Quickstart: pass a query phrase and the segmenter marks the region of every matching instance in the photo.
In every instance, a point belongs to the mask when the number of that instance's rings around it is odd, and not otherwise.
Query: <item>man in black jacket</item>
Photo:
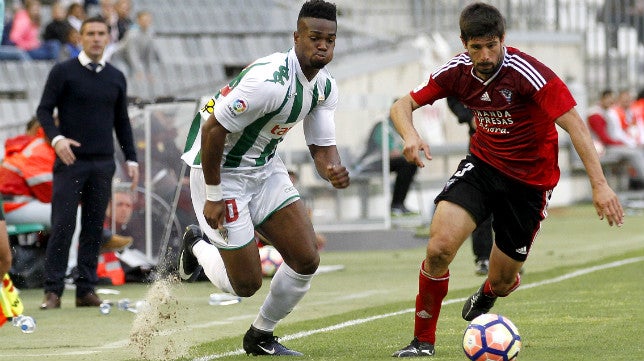
[[[127,110],[126,81],[122,73],[103,59],[103,52],[109,41],[108,26],[102,18],[94,17],[84,21],[81,28],[81,39],[83,50],[77,58],[73,58],[55,65],[50,72],[37,111],[37,115],[56,152],[57,156],[53,169],[52,229],[46,252],[44,289],[45,297],[40,309],[59,308],[64,288],[64,280],[72,234],[75,228],[77,204],[82,204],[81,227],[78,252],[78,276],[76,280],[76,307],[98,307],[102,301],[94,294],[97,281],[96,269],[106,208],[110,198],[112,177],[115,171],[113,134],[114,130],[127,162],[127,170],[134,187],[138,182],[138,166],[131,128]],[[59,121],[55,123],[52,112],[57,108]]]

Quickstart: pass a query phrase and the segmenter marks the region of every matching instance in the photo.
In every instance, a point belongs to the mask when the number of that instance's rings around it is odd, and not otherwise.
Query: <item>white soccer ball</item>
[[[506,317],[497,314],[488,313],[479,316],[470,322],[463,335],[463,349],[469,360],[476,361],[506,361],[515,360],[521,348],[521,339],[517,327]]]
[[[261,263],[262,275],[265,277],[272,277],[276,272],[280,266],[283,262],[283,259],[279,252],[272,246],[268,245],[259,248],[259,254]]]

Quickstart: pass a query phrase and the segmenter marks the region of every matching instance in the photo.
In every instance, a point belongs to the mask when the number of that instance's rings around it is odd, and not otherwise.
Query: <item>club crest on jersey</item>
[[[512,102],[512,91],[508,89],[502,89],[499,91],[509,104],[510,103]]]
[[[240,115],[246,111],[248,107],[247,101],[243,99],[237,99],[229,103],[227,107],[231,115],[234,116]]]

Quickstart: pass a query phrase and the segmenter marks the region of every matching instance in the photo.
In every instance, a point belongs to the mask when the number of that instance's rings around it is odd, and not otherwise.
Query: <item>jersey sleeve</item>
[[[231,133],[240,132],[247,126],[257,119],[270,112],[278,108],[283,99],[279,95],[286,91],[278,84],[266,82],[261,71],[250,70],[227,95],[217,98],[214,107],[214,115],[218,122]]]
[[[331,79],[330,82],[331,90],[328,96],[323,102],[318,104],[305,118],[303,122],[303,127],[305,138],[307,145],[329,146],[336,144],[334,114],[337,107],[338,99],[338,92],[336,82]]]
[[[575,100],[567,87],[559,77],[554,76],[537,92],[535,94],[533,98],[540,108],[547,114],[550,119],[556,119],[573,108],[576,104]]]
[[[450,95],[446,88],[440,85],[444,78],[448,78],[450,74],[441,73],[440,75],[441,79],[437,79],[434,73],[423,83],[419,85],[409,93],[412,98],[419,106],[430,105],[434,103],[435,101],[446,97]]]

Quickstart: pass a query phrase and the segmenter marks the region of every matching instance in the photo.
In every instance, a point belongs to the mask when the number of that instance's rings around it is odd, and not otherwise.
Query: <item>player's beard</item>
[[[482,74],[480,75],[490,76],[496,73],[496,72],[499,68],[501,64],[500,60],[497,64],[489,63],[477,64],[476,69],[477,73]],[[483,66],[487,66],[485,68],[481,67]],[[489,65],[493,65],[494,66],[489,66]]]
[[[501,62],[499,61],[498,63],[493,66],[489,66],[484,68],[480,65],[488,65],[492,63],[478,64],[476,66],[476,72],[481,78],[486,79],[490,78],[493,75],[498,71],[500,66],[501,66]]]

